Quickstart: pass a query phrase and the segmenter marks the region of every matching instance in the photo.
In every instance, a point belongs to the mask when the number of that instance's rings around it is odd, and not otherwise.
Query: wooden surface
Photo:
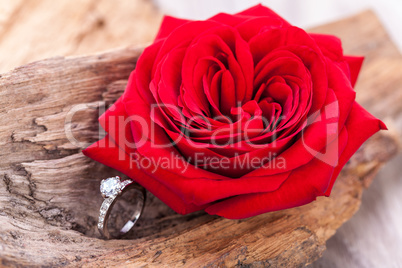
[[[355,268],[388,267],[402,267],[402,164],[402,155],[401,153],[381,169],[371,187],[364,193],[361,208],[352,219],[343,225],[327,243],[327,249],[319,260],[311,266],[315,268],[334,268],[341,267],[346,268],[351,267]],[[387,34],[374,14],[369,12],[364,14],[365,20],[355,18],[314,29],[317,32],[325,32],[338,35],[342,38],[347,53],[365,55],[366,57],[356,88],[357,94],[357,100],[378,117],[384,119],[391,129],[399,133],[399,144],[402,140],[402,56],[390,40]],[[349,29],[350,25],[354,25],[353,29]]]
[[[395,140],[387,133],[376,135],[353,158],[342,173],[330,198],[320,198],[312,204],[298,208],[264,215],[241,221],[233,221],[198,213],[186,216],[177,215],[155,198],[151,197],[136,233],[128,240],[100,241],[95,230],[97,213],[102,198],[98,195],[99,178],[114,172],[83,157],[79,150],[87,143],[97,139],[96,120],[99,108],[117,98],[124,87],[124,82],[141,50],[130,48],[94,56],[75,58],[55,58],[28,65],[0,77],[0,175],[2,179],[0,191],[0,263],[5,266],[22,265],[119,266],[134,265],[232,266],[236,265],[273,266],[302,266],[316,260],[325,249],[325,242],[341,224],[353,215],[359,207],[363,186],[368,185],[379,167],[392,155],[396,153]],[[372,13],[364,13],[348,21],[321,28],[320,32],[343,31],[340,35],[353,41],[345,42],[346,50],[358,54],[368,50],[371,58],[366,61],[365,74],[371,82],[377,77],[376,83],[366,83],[364,92],[358,91],[358,97],[373,94],[362,101],[370,111],[382,112],[371,98],[380,97],[388,101],[387,106],[389,114],[398,107],[397,101],[390,96],[393,92],[392,84],[400,76],[390,77],[388,72],[377,73],[391,66],[398,67],[385,60],[394,58],[393,47]],[[74,135],[82,144],[74,146],[67,140],[64,130],[65,119],[71,108],[77,104],[86,108],[76,115],[70,125]],[[380,95],[377,87],[384,84],[389,86]],[[380,80],[381,74],[390,80]]]
[[[136,44],[144,44],[150,42],[156,34],[162,16],[148,0],[75,0],[0,0],[0,52],[0,73],[3,73],[23,64],[50,57],[61,55],[75,55],[92,54],[99,51]]]

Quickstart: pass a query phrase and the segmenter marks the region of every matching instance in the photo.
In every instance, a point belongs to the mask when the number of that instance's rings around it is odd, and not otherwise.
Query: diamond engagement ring
[[[100,189],[102,196],[104,200],[101,206],[98,224],[98,228],[102,236],[107,239],[114,238],[118,238],[124,235],[130,231],[134,225],[141,215],[145,203],[146,193],[144,188],[137,183],[130,179],[124,180],[117,176],[115,177],[108,178],[101,181]],[[117,201],[117,197],[125,195],[129,191],[133,189],[135,196],[131,196],[127,201],[130,205],[134,205],[134,211],[130,215],[128,220],[120,230],[117,234],[113,234],[109,233],[108,224],[109,218],[111,214],[112,209]]]

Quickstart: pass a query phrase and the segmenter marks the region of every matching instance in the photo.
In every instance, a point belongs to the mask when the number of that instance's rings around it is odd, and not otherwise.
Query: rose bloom
[[[306,204],[321,196],[328,196],[341,169],[363,142],[380,129],[386,129],[385,125],[355,102],[354,85],[364,58],[344,56],[340,40],[335,36],[307,33],[301,29],[293,26],[266,7],[259,5],[234,15],[219,14],[205,21],[189,21],[165,16],[154,43],[145,49],[129,79],[125,92],[99,119],[101,125],[108,133],[105,138],[84,150],[84,154],[127,175],[143,186],[177,212],[184,214],[204,209],[207,213],[238,219]]]

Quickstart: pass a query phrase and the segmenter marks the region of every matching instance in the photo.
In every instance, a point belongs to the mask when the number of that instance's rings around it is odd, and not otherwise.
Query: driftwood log
[[[257,267],[273,266],[302,267],[319,258],[325,249],[325,243],[345,221],[349,219],[359,208],[364,187],[368,186],[379,168],[397,152],[396,139],[388,132],[379,133],[367,141],[343,169],[330,198],[321,198],[306,206],[262,215],[244,220],[228,220],[199,212],[184,216],[175,213],[153,196],[148,199],[143,217],[139,221],[134,234],[126,239],[106,241],[100,239],[96,229],[98,210],[102,200],[99,193],[99,180],[116,172],[85,157],[80,152],[84,147],[98,139],[99,134],[97,118],[103,110],[121,95],[127,78],[141,52],[139,48],[126,48],[92,56],[48,59],[23,66],[0,76],[0,265],[5,266],[160,266],[242,267],[250,265]],[[367,59],[357,88],[359,101],[370,111],[381,118],[387,117],[391,118],[398,106],[398,98],[393,97],[392,83],[399,77],[386,71],[402,69],[401,62],[395,60],[399,54],[374,15],[369,11],[348,19],[312,30],[335,34],[343,39],[346,53],[366,55]],[[381,101],[373,100],[381,94]],[[381,87],[386,84],[386,91]]]
[[[3,73],[23,64],[57,55],[77,55],[92,54],[98,52],[134,44],[143,44],[152,41],[157,32],[162,15],[153,4],[151,0],[59,0],[36,0],[32,1],[20,0],[0,0],[0,52],[0,73]]]

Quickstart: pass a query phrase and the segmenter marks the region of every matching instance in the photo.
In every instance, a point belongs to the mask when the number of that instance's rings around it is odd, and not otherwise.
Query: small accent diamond
[[[132,183],[132,181],[130,180],[126,180],[122,182],[121,181],[120,189],[122,190],[128,185]]]
[[[101,211],[105,211],[106,212],[109,206],[109,202],[108,204],[106,201],[102,204],[101,209]]]

